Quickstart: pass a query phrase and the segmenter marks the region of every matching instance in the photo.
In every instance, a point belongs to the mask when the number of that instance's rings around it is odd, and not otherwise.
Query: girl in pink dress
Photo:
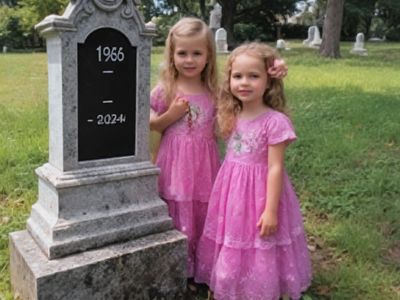
[[[251,43],[240,46],[233,51],[227,62],[226,75],[218,107],[218,122],[222,136],[227,138],[227,151],[224,162],[219,171],[210,198],[208,211],[203,234],[199,242],[197,256],[196,281],[207,283],[214,294],[214,298],[220,300],[276,300],[285,295],[297,300],[310,284],[312,273],[300,208],[297,198],[284,167],[284,157],[285,149],[296,137],[291,121],[287,116],[282,80],[276,77],[275,66],[280,61],[275,50],[264,44],[258,43]]]
[[[162,134],[156,162],[161,171],[159,178],[159,193],[168,205],[169,213],[173,220],[175,227],[188,237],[188,251],[187,274],[189,278],[194,276],[195,254],[198,240],[202,232],[208,205],[208,201],[214,180],[219,167],[219,157],[215,135],[215,103],[214,94],[217,89],[217,79],[215,46],[213,36],[207,25],[202,21],[196,18],[183,18],[171,28],[166,42],[165,53],[165,60],[159,82],[151,94],[151,105],[150,128]],[[195,285],[189,285],[193,290]]]

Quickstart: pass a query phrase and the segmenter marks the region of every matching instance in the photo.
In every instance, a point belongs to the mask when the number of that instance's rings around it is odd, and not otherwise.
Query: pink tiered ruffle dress
[[[266,200],[266,180],[268,173],[268,146],[284,142],[290,142],[297,139],[290,120],[283,114],[273,110],[269,110],[252,120],[238,120],[236,127],[228,142],[226,156],[217,176],[211,196],[204,231],[197,250],[197,264],[195,280],[209,285],[217,300],[274,300],[286,294],[293,299],[299,299],[302,292],[310,285],[312,273],[300,208],[297,198],[286,172],[283,179],[283,185],[278,214],[279,220],[277,232],[270,237],[259,237],[260,230],[256,225],[265,207]]]

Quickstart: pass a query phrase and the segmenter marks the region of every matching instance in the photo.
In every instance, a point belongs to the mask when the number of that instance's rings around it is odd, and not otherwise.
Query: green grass
[[[320,58],[313,49],[303,47],[300,41],[290,41],[291,51],[281,52],[289,66],[289,75],[284,82],[299,140],[289,148],[286,160],[288,169],[302,204],[314,268],[314,279],[305,299],[390,299],[400,299],[400,183],[400,43],[366,44],[369,56],[365,57],[354,56],[349,53],[353,43],[343,43],[341,47],[342,60]],[[25,54],[0,55],[0,263],[0,299],[12,299],[9,283],[9,272],[8,233],[25,228],[30,209],[37,196],[37,180],[34,169],[47,161],[48,152],[47,103],[47,62],[45,53]],[[163,57],[158,47],[152,55],[152,86],[156,83],[158,69]],[[221,71],[225,57],[219,57]]]

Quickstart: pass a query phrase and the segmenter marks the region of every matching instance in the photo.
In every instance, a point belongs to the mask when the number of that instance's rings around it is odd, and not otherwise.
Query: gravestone
[[[362,33],[358,33],[356,37],[356,42],[355,42],[353,47],[350,51],[351,53],[356,54],[363,56],[368,56],[367,49],[364,48],[364,34]]]
[[[322,42],[322,40],[320,36],[320,32],[318,26],[313,26],[315,27],[312,41],[309,43],[309,47],[315,48],[319,48]]]
[[[225,29],[223,28],[219,28],[215,33],[216,51],[218,53],[230,53],[228,52],[227,37],[227,33]]]
[[[7,53],[8,49],[7,46],[3,46],[2,51],[3,49],[3,53]]]
[[[378,43],[383,42],[385,41],[385,37],[382,38],[378,37],[372,37],[367,40],[370,42],[376,42]]]
[[[308,35],[306,40],[303,40],[303,44],[305,45],[309,45],[313,40],[316,26],[312,26],[308,28]]]
[[[287,43],[282,39],[278,39],[276,44],[276,48],[279,50],[291,50],[289,49],[291,48],[287,47]]]
[[[214,7],[210,12],[209,22],[209,26],[214,35],[215,35],[215,33],[221,26],[222,11],[222,7],[217,3],[216,4],[215,2]]]
[[[174,229],[165,204],[158,196],[157,189],[158,168],[151,163],[148,149],[151,39],[155,34],[154,26],[145,26],[136,6],[138,1],[128,0],[72,0],[62,16],[50,15],[35,27],[46,39],[48,63],[49,97],[49,162],[35,170],[39,180],[38,200],[32,207],[26,230],[10,233],[10,264],[12,288],[16,297],[27,299],[182,299],[186,284],[186,237]]]

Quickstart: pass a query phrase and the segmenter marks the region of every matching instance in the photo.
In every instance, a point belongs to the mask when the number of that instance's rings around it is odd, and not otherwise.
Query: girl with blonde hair
[[[276,51],[263,43],[249,43],[236,48],[230,56],[227,62],[225,78],[218,107],[218,121],[221,133],[227,140],[227,150],[225,159],[217,175],[210,198],[208,211],[203,233],[197,249],[197,263],[195,280],[209,285],[215,299],[222,300],[277,300],[285,294],[294,300],[300,299],[301,293],[307,289],[311,280],[311,267],[299,203],[284,167],[284,155],[286,147],[297,138],[292,124],[286,113],[287,109],[281,76],[276,74],[282,63]]]
[[[208,205],[208,200],[219,165],[219,157],[214,129],[216,112],[215,103],[215,94],[217,90],[217,76],[215,46],[212,34],[208,27],[204,22],[196,18],[188,17],[180,20],[170,29],[165,47],[165,59],[158,84],[151,92],[151,104],[150,129],[161,133],[161,140],[157,156],[156,163],[161,170],[159,178],[159,193],[161,197],[168,205],[169,213],[173,220],[175,227],[188,237],[188,250],[187,273],[189,278],[194,277],[195,255],[198,240],[202,232]],[[196,288],[191,283],[190,288]]]

